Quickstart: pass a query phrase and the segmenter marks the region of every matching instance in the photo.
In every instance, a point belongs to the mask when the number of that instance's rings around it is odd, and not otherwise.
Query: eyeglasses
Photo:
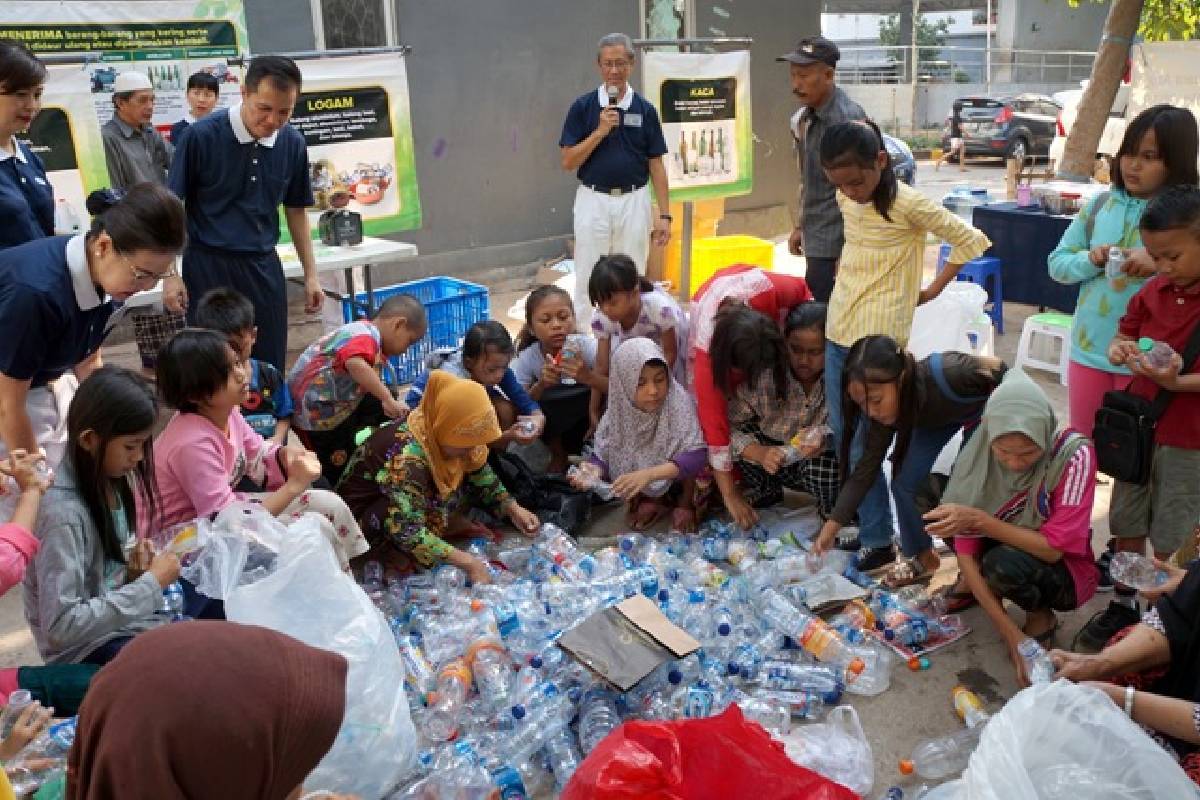
[[[626,60],[622,60],[618,61],[603,61],[600,65],[605,70],[612,70],[623,71],[627,69],[631,66],[631,62]]]
[[[135,266],[126,256],[122,255],[120,259],[129,267],[134,283],[156,283],[160,280],[170,278],[177,277],[178,274],[173,265],[164,272],[154,272],[141,269]]]

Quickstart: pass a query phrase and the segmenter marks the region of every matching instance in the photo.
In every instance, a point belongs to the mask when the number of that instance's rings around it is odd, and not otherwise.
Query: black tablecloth
[[[974,225],[988,236],[993,245],[985,255],[999,257],[1002,263],[1003,296],[1005,301],[1023,303],[1050,308],[1070,314],[1075,310],[1079,285],[1064,285],[1056,282],[1048,275],[1047,260],[1071,222],[1073,217],[1051,215],[1038,211],[1019,210],[1014,202],[975,207],[973,219]]]

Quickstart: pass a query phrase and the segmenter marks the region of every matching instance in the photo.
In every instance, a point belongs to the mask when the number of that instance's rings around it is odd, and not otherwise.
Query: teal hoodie
[[[1091,248],[1100,245],[1134,248],[1142,246],[1139,223],[1148,200],[1134,198],[1114,187],[1100,208],[1096,208],[1100,196],[1087,203],[1068,228],[1048,260],[1049,276],[1059,283],[1080,285],[1072,332],[1071,360],[1081,365],[1117,374],[1130,374],[1125,368],[1112,366],[1106,352],[1130,300],[1148,279],[1125,276],[1110,282],[1102,268],[1097,268],[1087,257]],[[1095,214],[1090,241],[1087,234],[1088,221]]]

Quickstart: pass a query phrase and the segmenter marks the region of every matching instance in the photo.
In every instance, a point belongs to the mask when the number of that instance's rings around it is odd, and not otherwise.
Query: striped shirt
[[[864,336],[883,334],[893,337],[902,346],[907,343],[920,290],[927,233],[932,233],[954,246],[947,263],[960,264],[982,255],[991,244],[985,235],[906,184],[901,183],[889,213],[892,223],[879,215],[872,203],[859,204],[839,192],[837,196],[845,226],[845,242],[828,311],[827,339],[846,348]]]

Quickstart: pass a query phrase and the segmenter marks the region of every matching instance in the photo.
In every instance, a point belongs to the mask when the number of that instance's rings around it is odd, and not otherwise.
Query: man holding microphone
[[[560,139],[562,169],[575,172],[580,182],[574,204],[575,264],[574,308],[581,327],[588,324],[592,313],[587,287],[594,264],[603,256],[620,253],[630,256],[644,275],[651,241],[662,247],[670,237],[668,181],[661,157],[668,152],[656,108],[629,86],[628,79],[634,64],[634,51],[629,36],[615,32],[599,40],[597,63],[603,82],[599,88],[578,98],[569,109]],[[647,183],[652,183],[659,213],[653,220]]]

